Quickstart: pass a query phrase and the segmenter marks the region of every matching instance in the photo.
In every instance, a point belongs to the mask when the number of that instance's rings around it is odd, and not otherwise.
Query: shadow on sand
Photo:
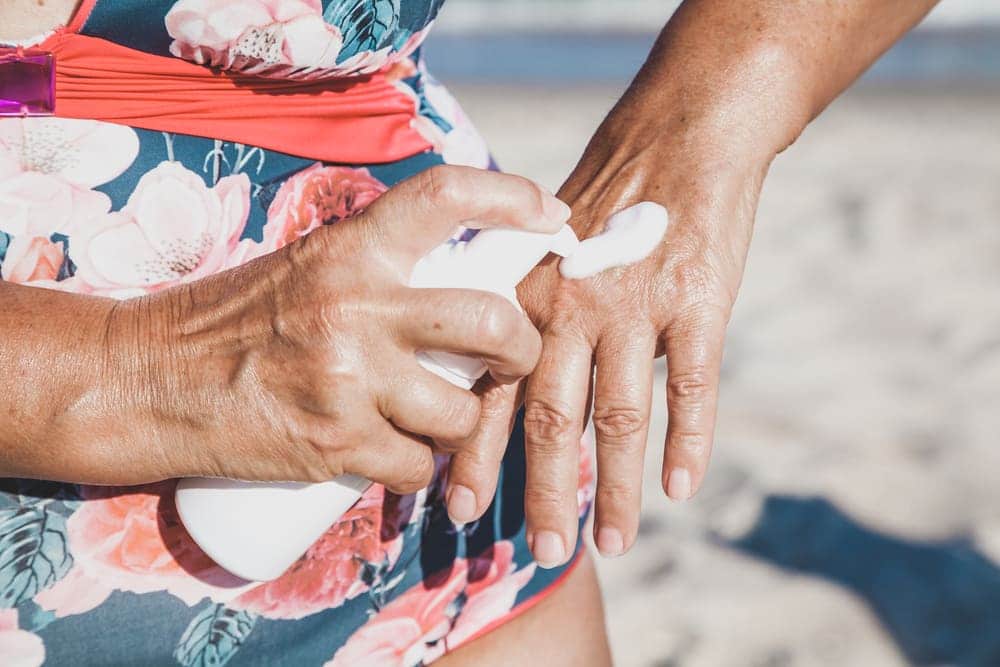
[[[823,498],[768,496],[756,525],[743,537],[728,543],[733,548],[788,570],[822,577],[848,588],[869,603],[909,661],[919,665],[955,665],[973,667],[1000,665],[1000,568],[964,541],[918,542],[883,534],[862,525]]]

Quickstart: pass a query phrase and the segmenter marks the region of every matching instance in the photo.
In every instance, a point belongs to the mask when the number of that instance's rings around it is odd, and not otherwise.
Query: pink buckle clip
[[[26,49],[22,47],[0,47],[0,117],[49,116],[54,115],[55,105],[55,78],[54,55],[50,52],[37,49]]]

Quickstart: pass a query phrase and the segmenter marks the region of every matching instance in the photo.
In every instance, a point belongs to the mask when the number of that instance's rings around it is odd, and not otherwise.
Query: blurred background
[[[1000,171],[1000,2],[945,0],[923,25],[892,50],[776,161],[764,189],[744,284],[730,328],[714,459],[704,491],[687,504],[670,504],[659,489],[664,423],[662,362],[659,369],[640,538],[633,552],[616,560],[599,560],[615,662],[623,666],[1000,665]],[[568,174],[599,121],[621,93],[676,3],[638,0],[449,0],[426,49],[430,70],[450,86],[491,144],[501,166],[556,188]]]

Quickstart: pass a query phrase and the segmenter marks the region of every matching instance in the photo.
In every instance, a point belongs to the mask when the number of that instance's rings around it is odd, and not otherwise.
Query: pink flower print
[[[402,549],[402,527],[414,519],[412,497],[387,496],[382,486],[374,485],[309,551],[280,578],[268,583],[247,582],[227,573],[198,548],[180,522],[174,503],[175,482],[167,482],[131,488],[84,487],[84,504],[67,520],[67,530],[74,566],[64,578],[35,597],[36,603],[60,617],[83,613],[100,606],[114,590],[142,593],[165,591],[191,606],[206,598],[272,618],[295,619],[336,606],[369,590],[360,577],[365,561],[393,567]]]
[[[508,613],[513,606],[517,593],[529,582],[535,571],[535,563],[518,571],[513,561],[513,544],[506,540],[495,544],[490,552],[474,559],[457,559],[449,570],[433,575],[389,604],[356,632],[328,663],[326,667],[408,667],[415,664],[428,663],[460,645]]]
[[[82,487],[85,502],[67,521],[67,533],[74,564],[68,575],[34,599],[39,605],[61,616],[83,613],[98,606],[115,590],[143,593],[166,591],[192,606],[206,597],[222,601],[230,599],[252,585],[227,573],[199,549],[184,529],[173,503],[175,482],[168,481],[140,487]]]
[[[68,229],[85,227],[93,221],[99,220],[111,210],[111,201],[105,194],[78,186],[65,180],[59,176],[35,172],[20,172],[6,177],[0,176],[0,228],[15,237],[47,237],[54,233],[65,233]]]
[[[536,566],[533,562],[522,570],[516,571],[513,561],[513,545],[506,541],[495,544],[490,555],[470,560],[468,579],[469,583],[466,592],[467,599],[447,639],[447,651],[455,649],[504,616],[512,609],[518,593],[533,577]]]
[[[195,280],[236,265],[241,258],[237,250],[249,213],[250,182],[245,174],[224,177],[212,187],[207,187],[201,177],[176,162],[164,162],[143,176],[123,209],[74,231],[68,252],[78,268],[75,276],[85,289],[99,294],[124,298]]]
[[[21,283],[30,283],[42,281],[54,281],[57,277],[64,260],[63,246],[43,237],[17,236],[9,245],[0,270],[0,276],[6,281]]]
[[[118,177],[134,162],[139,150],[138,135],[131,128],[97,121],[51,118],[6,119],[0,125],[0,228],[14,236],[47,237],[56,232],[65,233],[69,228],[85,226],[90,220],[101,217],[111,209],[111,202],[107,196],[91,189]]]
[[[88,574],[83,567],[73,567],[64,578],[57,582],[53,587],[44,590],[35,596],[35,601],[41,608],[54,612],[57,618],[85,613],[100,606],[113,591],[113,587],[106,582]]]
[[[129,127],[99,121],[42,117],[31,117],[20,119],[5,119],[0,125],[0,180],[20,172],[30,172],[58,176],[67,182],[85,188],[92,188],[111,181],[123,173],[134,162],[139,150],[139,138],[135,131]]]
[[[231,607],[258,613],[268,618],[283,619],[299,619],[322,610],[336,607],[368,590],[369,586],[360,578],[365,563],[394,565],[400,555],[402,544],[400,524],[408,521],[409,516],[398,512],[407,508],[393,500],[397,497],[386,494],[382,485],[373,485],[356,504],[285,573],[275,581],[260,584],[229,603]]]
[[[267,77],[296,78],[315,78],[330,74],[336,67],[336,60],[343,42],[340,30],[323,21],[321,0],[181,0],[174,4],[165,17],[166,30],[174,40],[169,48],[174,55],[200,64]]]
[[[44,663],[45,653],[43,642],[39,636],[31,632],[19,629],[18,622],[19,612],[15,609],[0,610],[0,654],[3,658],[3,664],[8,667],[39,667]]]
[[[386,191],[386,186],[370,175],[366,168],[326,167],[319,162],[288,177],[279,189],[268,210],[268,221],[263,230],[263,238],[260,244],[244,239],[239,250],[239,261],[245,261],[274,251],[305,235],[324,224],[328,224],[356,215]]]

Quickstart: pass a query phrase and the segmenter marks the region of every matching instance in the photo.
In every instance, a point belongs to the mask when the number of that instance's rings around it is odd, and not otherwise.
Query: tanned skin
[[[647,199],[667,206],[672,222],[660,250],[639,264],[615,269],[583,281],[564,281],[550,261],[521,284],[519,298],[541,335],[540,361],[528,380],[520,384],[485,382],[467,434],[449,439],[452,461],[449,509],[455,519],[472,520],[488,507],[514,412],[523,396],[526,414],[528,540],[539,563],[551,567],[567,561],[576,538],[577,450],[591,395],[597,432],[598,476],[594,529],[597,548],[606,555],[623,554],[634,542],[637,531],[643,458],[649,423],[653,359],[666,353],[668,426],[662,484],[669,497],[682,501],[696,492],[704,477],[712,444],[724,334],[741,280],[760,190],[772,160],[841,92],[937,3],[933,0],[686,0],[668,23],[636,79],[597,130],[558,196],[573,207],[572,224],[582,238],[597,234],[610,213]],[[0,443],[0,469],[6,474],[86,481],[106,475],[98,468],[117,458],[111,440],[98,441],[87,454],[97,465],[59,456],[58,442],[87,444],[72,421],[59,421],[75,409],[113,422],[118,404],[78,385],[105,371],[118,340],[132,340],[130,351],[175,332],[184,304],[212,303],[189,296],[201,293],[224,299],[228,277],[210,277],[207,288],[193,285],[169,307],[144,302],[121,309],[100,300],[2,285],[0,377],[18,377],[17,387],[6,388],[6,422],[23,426],[22,437]],[[585,559],[552,596],[516,619],[440,661],[441,666],[510,664],[513,658],[548,665],[610,665],[599,592],[591,563]],[[16,0],[0,5],[0,23],[8,37],[30,37],[69,20],[76,0]],[[191,382],[190,364],[143,354],[144,374],[126,364],[128,378],[146,375],[160,382]],[[156,418],[138,410],[134,422],[183,449],[184,437],[166,437],[177,424],[198,424],[198,416]],[[504,319],[524,340],[520,358],[497,359],[501,379],[524,370],[532,337],[509,316]],[[173,452],[152,452],[157,467],[124,475],[138,480],[178,472]],[[242,271],[239,280],[252,280],[252,272],[303,271],[293,260],[281,267],[272,259]],[[394,196],[396,210],[448,205],[445,199],[410,202]],[[192,321],[222,330],[226,319],[203,314]],[[204,472],[220,465],[209,458],[184,472]],[[169,405],[169,399],[155,386],[141,389]],[[225,458],[226,444],[221,436],[214,456]],[[77,395],[59,396],[64,383]],[[27,445],[46,441],[47,449]],[[496,180],[489,187],[510,187]]]

